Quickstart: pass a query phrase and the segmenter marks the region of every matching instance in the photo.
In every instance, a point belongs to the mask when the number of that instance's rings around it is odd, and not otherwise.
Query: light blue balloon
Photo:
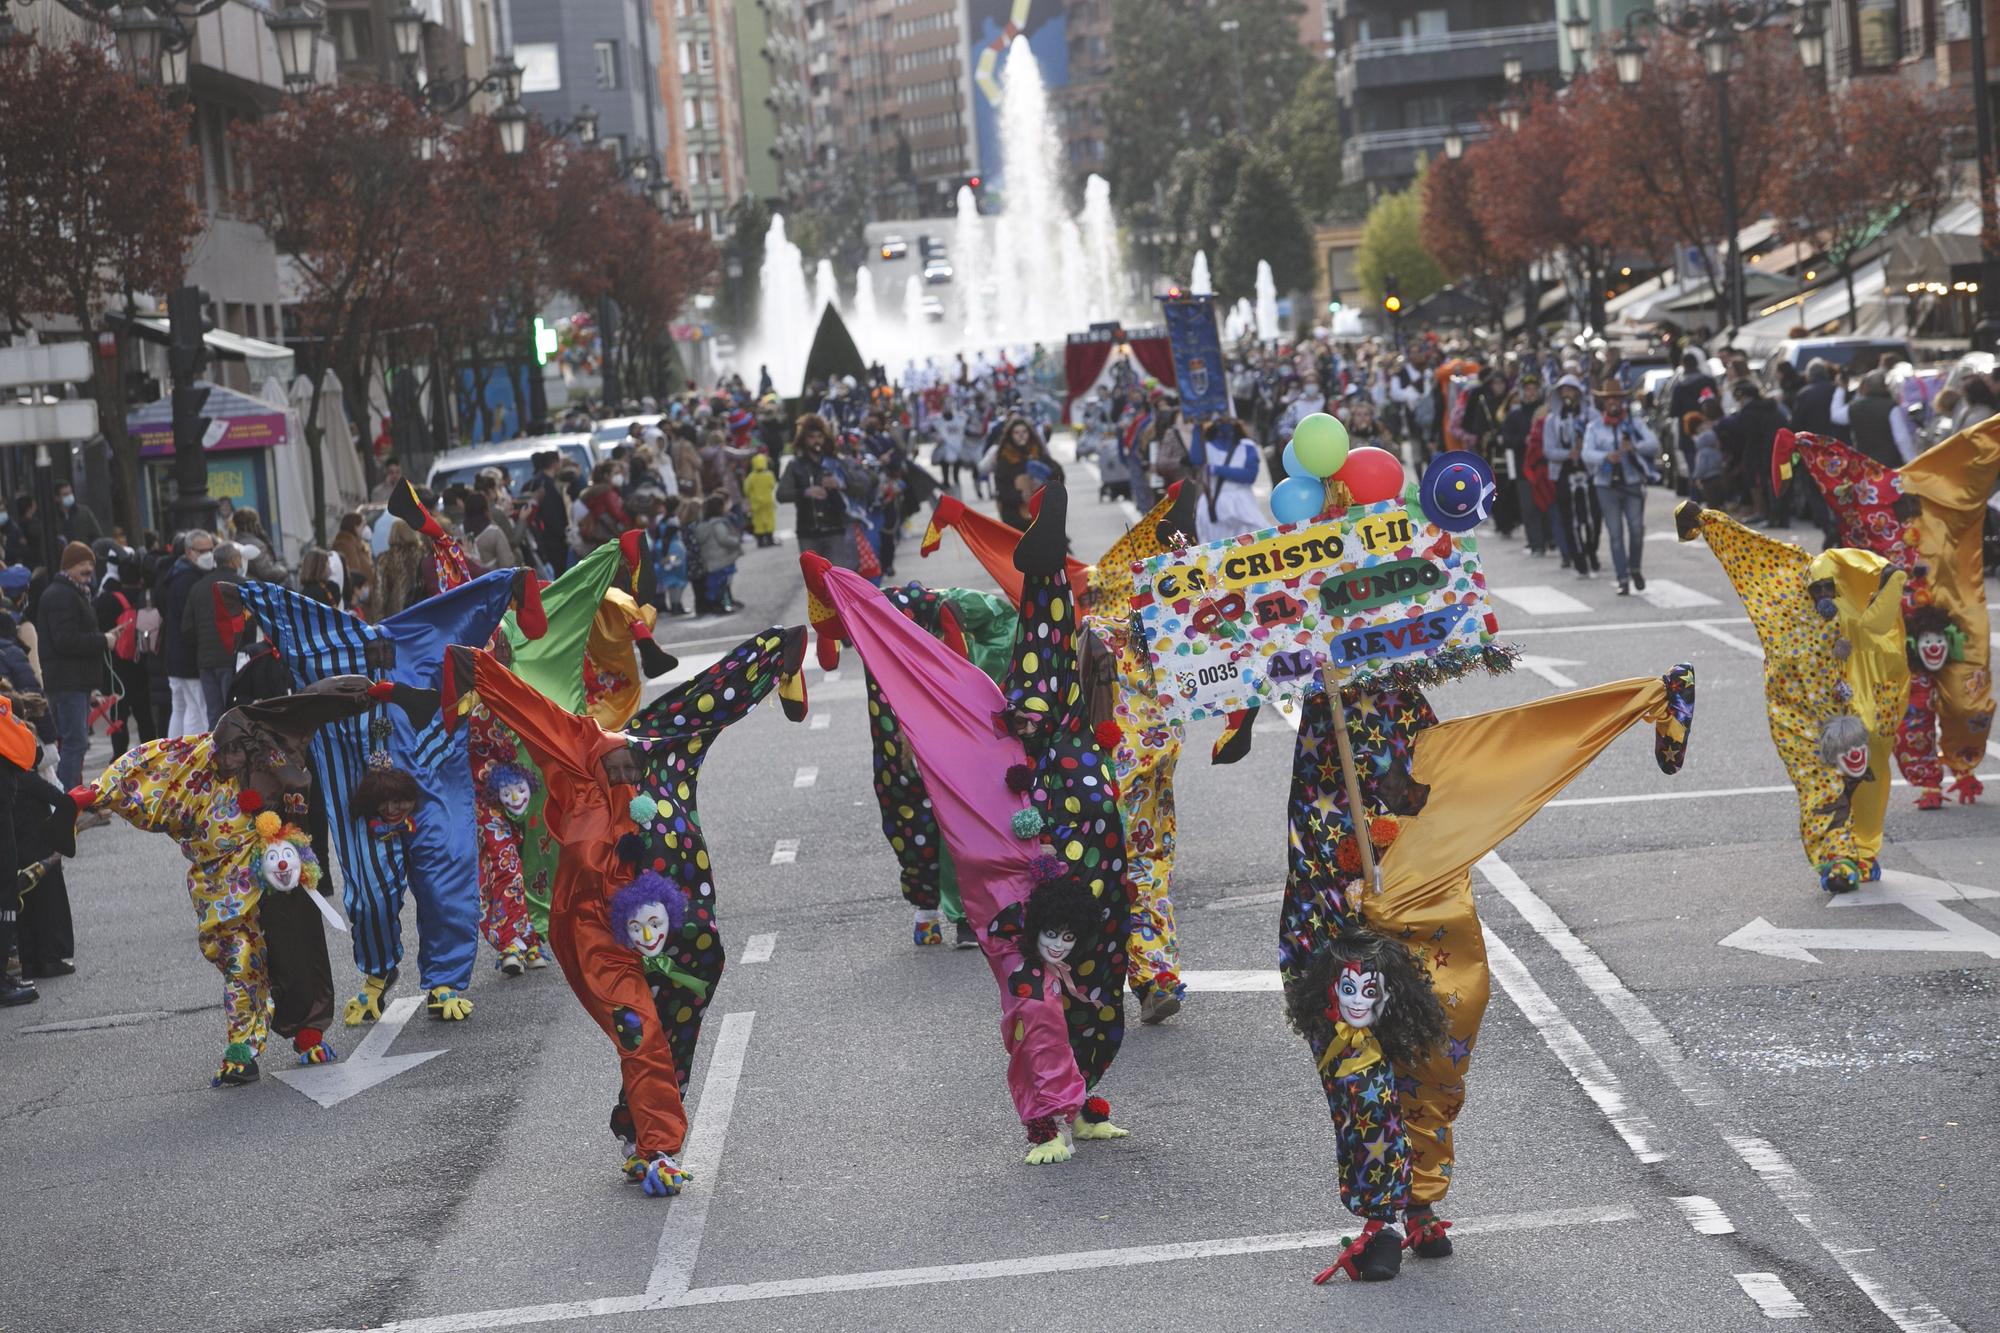
[[[1271,493],[1270,503],[1273,514],[1280,524],[1308,523],[1319,514],[1325,505],[1325,487],[1320,479],[1308,476],[1292,476],[1278,483]]]
[[[1286,476],[1290,478],[1306,477],[1310,475],[1297,455],[1295,442],[1288,441],[1282,452],[1282,462]]]

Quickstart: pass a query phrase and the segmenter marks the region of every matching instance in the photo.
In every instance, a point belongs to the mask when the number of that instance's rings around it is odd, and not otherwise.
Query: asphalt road
[[[389,1051],[436,1055],[327,1108],[273,1077],[238,1091],[207,1087],[221,1039],[216,974],[198,957],[176,849],[121,825],[88,833],[70,875],[80,940],[77,976],[45,983],[42,1003],[0,1014],[1,1330],[100,1330],[545,1329],[579,1330],[1162,1328],[1750,1329],[1789,1315],[1832,1329],[2000,1330],[1995,1191],[2000,1034],[2000,801],[1923,814],[1899,788],[1889,816],[1888,883],[1860,904],[1828,904],[1797,845],[1794,800],[1765,728],[1755,639],[1707,550],[1672,542],[1669,496],[1648,506],[1650,599],[1619,598],[1493,536],[1483,543],[1503,628],[1541,668],[1438,690],[1439,711],[1460,714],[1692,662],[1700,682],[1690,761],[1676,779],[1660,776],[1641,732],[1620,741],[1475,876],[1497,982],[1459,1120],[1459,1171],[1447,1205],[1459,1251],[1380,1286],[1311,1283],[1352,1223],[1339,1207],[1324,1097],[1272,989],[1196,990],[1180,1018],[1131,1030],[1104,1090],[1132,1138],[1084,1146],[1070,1165],[1030,1170],[1002,1080],[991,979],[974,954],[914,947],[867,779],[865,708],[858,666],[810,679],[811,720],[794,726],[766,707],[720,741],[702,784],[730,959],[694,1073],[691,1191],[667,1206],[624,1184],[605,1122],[616,1062],[553,969],[507,982],[482,961],[468,1024],[410,1020]],[[1271,965],[1291,731],[1273,716],[1236,768],[1210,769],[1199,724],[1180,772],[1178,899],[1187,969],[1265,974]],[[803,616],[790,550],[746,553],[736,591],[755,614],[665,625],[659,638],[694,665],[763,625]],[[1077,480],[1074,547],[1094,557],[1127,521]],[[912,532],[899,576],[989,586],[957,542],[919,562]],[[336,942],[337,985],[356,980]]]

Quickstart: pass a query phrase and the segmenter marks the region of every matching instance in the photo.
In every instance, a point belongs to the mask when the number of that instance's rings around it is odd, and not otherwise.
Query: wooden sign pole
[[[1356,840],[1363,881],[1374,891],[1379,892],[1381,886],[1369,832],[1370,816],[1364,798],[1347,726],[1339,671],[1329,664],[1322,672],[1322,682],[1330,701],[1334,733],[1347,796],[1350,822]]]

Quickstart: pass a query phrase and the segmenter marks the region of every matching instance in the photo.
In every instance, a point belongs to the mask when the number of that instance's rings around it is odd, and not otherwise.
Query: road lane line
[[[1904,1333],[1964,1333],[1943,1311],[1884,1271],[1890,1264],[1864,1233],[1818,1193],[1774,1145],[1751,1132],[1743,1112],[1715,1080],[1689,1060],[1664,1024],[1568,926],[1562,919],[1498,854],[1490,853],[1477,864],[1482,876],[1510,903],[1526,924],[1549,944],[1690,1103],[1704,1112],[1717,1132],[1782,1203],[1805,1232],[1829,1254],[1856,1287]]]
[[[1766,1317],[1772,1319],[1791,1319],[1810,1318],[1810,1313],[1792,1293],[1777,1274],[1766,1272],[1734,1273],[1735,1280],[1757,1305]]]
[[[1659,1134],[1655,1125],[1627,1099],[1623,1085],[1581,1033],[1568,1020],[1503,940],[1489,930],[1484,933],[1490,971],[1517,1007],[1642,1164],[1663,1162],[1668,1154],[1652,1146],[1651,1137]]]
[[[1274,992],[1283,989],[1280,974],[1274,969],[1250,970],[1193,970],[1180,973],[1180,979],[1188,991],[1223,992]]]
[[[825,712],[816,712],[811,715],[809,722],[809,730],[824,730],[828,728],[830,719]]]
[[[776,933],[761,933],[749,936],[742,954],[738,961],[743,964],[755,964],[769,961],[773,954],[777,938]]]
[[[1672,1198],[1672,1202],[1681,1212],[1688,1223],[1697,1233],[1705,1235],[1722,1235],[1735,1233],[1736,1228],[1719,1204],[1706,1196],[1694,1195]]]
[[[1203,905],[1206,910],[1242,910],[1282,902],[1284,897],[1283,889],[1220,899]]]
[[[1701,634],[1759,659],[1763,658],[1763,651],[1759,645],[1720,628],[1714,624],[1703,621],[1687,621],[1688,627]]]
[[[1796,795],[1796,789],[1790,784],[1719,789],[1676,789],[1656,792],[1556,799],[1546,803],[1547,808],[1568,808],[1778,794]],[[1891,780],[1891,787],[1910,787],[1907,781],[1897,778]],[[1978,774],[1982,781],[2000,780],[2000,774]]]
[[[1687,609],[1719,605],[1718,599],[1696,589],[1669,579],[1654,578],[1648,581],[1648,586],[1643,590],[1635,590],[1634,594],[1660,610]]]
[[[801,766],[796,769],[793,785],[794,789],[812,788],[816,783],[819,769],[815,766]]]
[[[800,849],[800,841],[796,839],[777,839],[769,864],[774,865],[795,863]]]
[[[1527,636],[1626,632],[1631,630],[1676,629],[1701,624],[1711,625],[1750,624],[1747,617],[1725,618],[1705,617],[1697,619],[1672,619],[1648,621],[1630,621],[1604,620],[1592,623],[1557,626],[1508,627],[1502,636],[1507,638]]]
[[[755,1011],[726,1014],[717,1038],[681,1160],[694,1179],[689,1190],[669,1201],[654,1268],[645,1291],[648,1299],[675,1298],[688,1292],[699,1256],[710,1204],[717,1192],[722,1155],[745,1062]]]
[[[1332,1230],[1249,1236],[1088,1251],[1074,1251],[1020,1258],[720,1286],[690,1290],[681,1298],[655,1307],[704,1305],[1069,1273],[1213,1258],[1338,1248],[1352,1233]],[[1596,1225],[1638,1220],[1638,1212],[1630,1206],[1612,1205],[1599,1209],[1571,1209],[1454,1220],[1453,1230],[1460,1236]]]
[[[1522,612],[1536,615],[1589,613],[1592,609],[1588,604],[1549,585],[1517,585],[1505,588],[1489,585],[1489,594]]]

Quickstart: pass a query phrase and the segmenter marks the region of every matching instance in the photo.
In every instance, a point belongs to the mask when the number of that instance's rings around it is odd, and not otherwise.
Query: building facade
[[[816,157],[806,5],[799,0],[733,0],[738,82],[737,90],[743,133],[743,151],[747,192],[764,200],[789,202],[806,194],[806,183]]]
[[[1106,172],[1108,156],[1104,104],[1113,67],[1112,24],[1112,0],[1070,0],[1067,6],[1067,85],[1053,91],[1068,171],[1073,180],[1080,181],[1087,175]]]
[[[859,166],[873,217],[933,215],[948,211],[959,184],[976,169],[968,94],[970,63],[962,0],[831,0],[807,5],[812,106],[826,113],[824,128],[832,159],[850,161]],[[823,22],[832,39],[825,48],[811,35]]]
[[[1439,156],[1448,130],[1479,134],[1482,116],[1509,92],[1503,71],[1508,60],[1520,60],[1525,79],[1547,78],[1558,72],[1560,40],[1555,0],[1328,0],[1335,34],[1337,92],[1341,107],[1342,163],[1346,180],[1365,184],[1372,195],[1401,188],[1414,176],[1419,160]]]
[[[663,0],[507,0],[514,59],[523,68],[522,101],[529,112],[547,124],[567,124],[587,107],[597,112],[599,139],[625,159],[639,153],[662,165],[669,145],[660,85],[661,32],[652,7]]]
[[[747,190],[745,136],[733,0],[651,0],[661,40],[660,79],[666,142],[666,172],[686,194],[693,222],[713,235],[722,232],[729,205]]]

